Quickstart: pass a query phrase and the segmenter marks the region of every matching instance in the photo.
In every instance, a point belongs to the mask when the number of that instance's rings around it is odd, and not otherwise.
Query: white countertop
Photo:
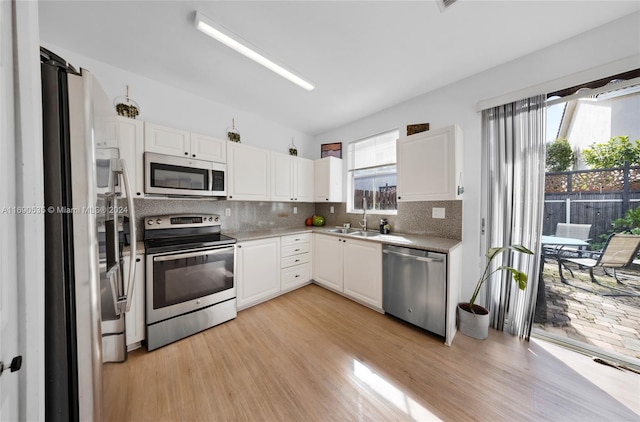
[[[448,253],[458,247],[462,244],[461,240],[441,238],[424,235],[393,233],[385,235],[379,235],[371,237],[364,237],[330,232],[334,227],[303,227],[299,228],[276,229],[245,232],[237,232],[223,233],[229,236],[236,238],[239,242],[304,233],[318,233],[360,240],[376,242],[404,247],[433,251],[435,252]]]

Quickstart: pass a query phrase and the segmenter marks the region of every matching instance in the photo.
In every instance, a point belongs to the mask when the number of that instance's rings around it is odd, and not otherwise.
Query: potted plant
[[[513,246],[495,247],[489,248],[486,254],[487,260],[486,266],[476,285],[475,289],[469,302],[463,302],[458,304],[458,314],[459,330],[464,334],[477,339],[486,339],[488,335],[489,317],[489,311],[485,308],[476,304],[474,304],[482,286],[488,279],[491,275],[499,271],[506,270],[512,273],[513,279],[517,282],[518,286],[521,290],[525,290],[527,283],[527,274],[511,267],[505,266],[501,266],[490,272],[491,263],[494,258],[506,250],[511,250],[522,253],[529,254],[534,253],[522,245],[511,245]]]

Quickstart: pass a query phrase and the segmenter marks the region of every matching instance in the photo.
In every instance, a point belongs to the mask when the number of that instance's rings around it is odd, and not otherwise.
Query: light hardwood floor
[[[105,421],[399,421],[405,420],[496,421],[547,420],[560,421],[612,421],[639,420],[637,415],[537,345],[494,331],[486,341],[475,340],[458,333],[451,348],[444,346],[441,339],[389,317],[378,313],[315,285],[310,285],[239,313],[236,319],[152,352],[141,350],[131,353],[125,363],[104,365]]]

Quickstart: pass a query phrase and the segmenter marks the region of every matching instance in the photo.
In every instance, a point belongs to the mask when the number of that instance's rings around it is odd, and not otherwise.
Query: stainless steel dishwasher
[[[383,250],[383,308],[385,312],[410,323],[423,328],[438,335],[445,336],[446,296],[446,254],[389,245],[384,245]]]

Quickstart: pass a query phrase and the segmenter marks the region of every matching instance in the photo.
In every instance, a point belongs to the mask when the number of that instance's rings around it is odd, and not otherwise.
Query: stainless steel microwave
[[[172,156],[154,153],[145,152],[144,156],[145,168],[145,193],[152,195],[199,196],[207,197],[218,196],[226,196],[226,164],[189,158]]]

